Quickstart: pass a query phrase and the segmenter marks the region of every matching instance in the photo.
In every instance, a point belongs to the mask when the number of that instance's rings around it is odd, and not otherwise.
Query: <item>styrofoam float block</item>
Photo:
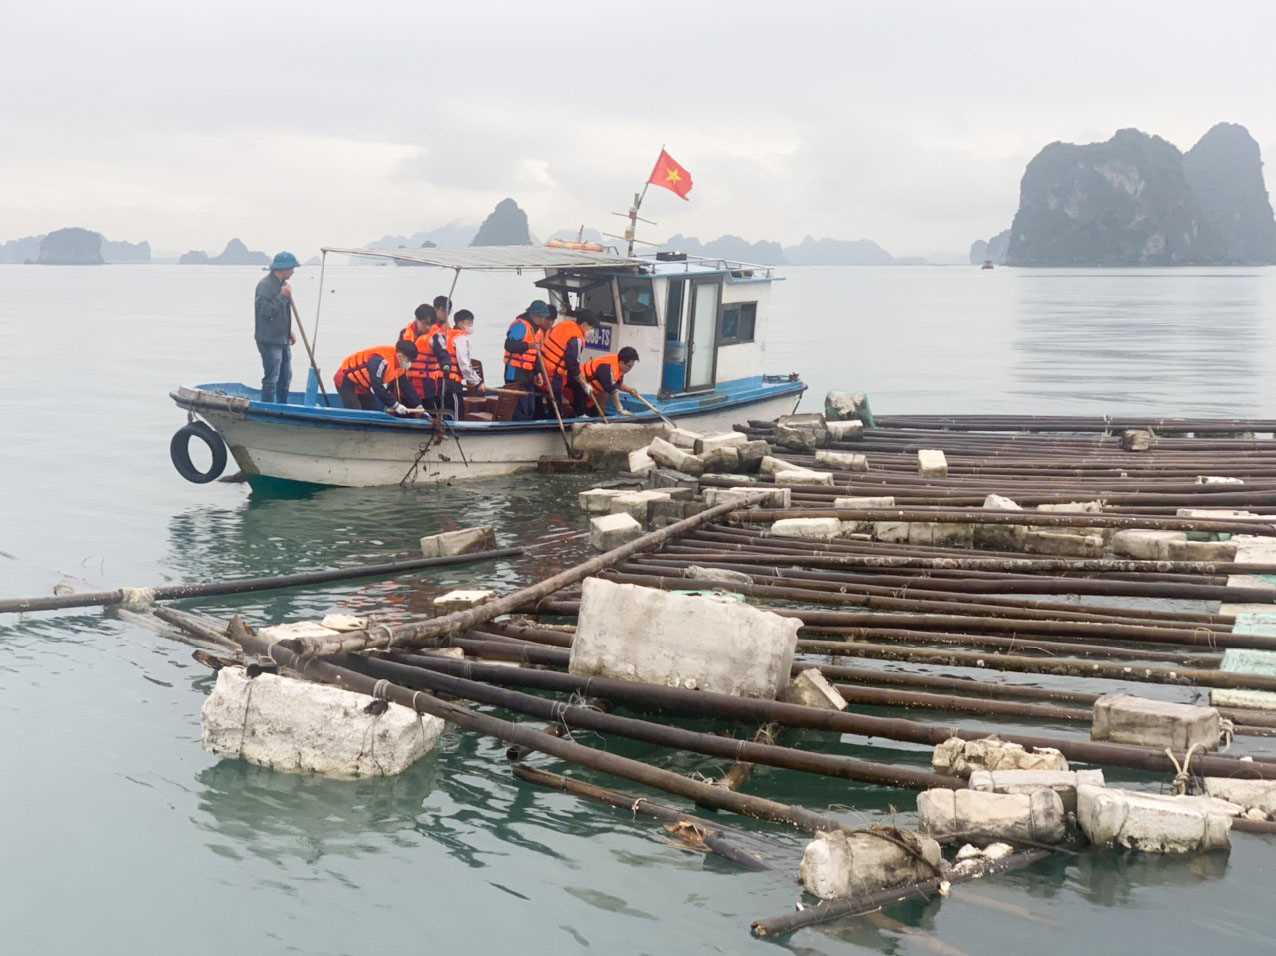
[[[1276,677],[1276,652],[1256,649],[1227,648],[1218,669],[1224,672]],[[1215,688],[1210,690],[1210,701],[1213,706],[1266,710],[1276,710],[1276,692],[1244,689]],[[1257,612],[1246,612],[1239,610],[1239,606],[1222,605],[1219,612],[1224,614],[1233,613],[1238,619],[1232,632],[1251,633],[1255,631],[1240,631],[1242,620],[1252,614],[1258,617]],[[1276,609],[1266,605],[1253,605],[1264,609],[1263,616]]]
[[[641,536],[643,532],[642,526],[628,513],[602,515],[590,520],[590,540],[593,547],[600,551],[609,551]]]
[[[1018,744],[991,736],[975,740],[952,737],[935,746],[932,755],[932,766],[937,772],[966,777],[977,770],[1010,770],[1069,771],[1068,762],[1061,752],[1053,748],[1035,748],[1030,751]]]
[[[468,609],[484,604],[495,598],[495,591],[483,589],[468,589],[466,590],[453,590],[435,598],[432,603],[433,610],[437,614],[445,614]]]
[[[818,668],[809,668],[800,672],[790,683],[784,694],[784,701],[822,709],[845,710],[848,704],[838,691],[823,675]]]
[[[605,514],[610,512],[611,500],[631,492],[625,489],[603,488],[594,488],[578,493],[578,504],[581,510],[588,514]]]
[[[600,676],[773,700],[788,684],[800,621],[739,603],[727,603],[593,578],[585,579],[568,670],[579,676]]]
[[[631,475],[644,476],[655,470],[656,464],[649,454],[646,447],[629,452],[627,461],[628,471]]]
[[[1008,770],[988,771],[978,770],[970,774],[968,785],[970,789],[998,793],[1027,793],[1040,789],[1049,789],[1059,794],[1066,811],[1074,812],[1076,807],[1076,788],[1080,785],[1104,786],[1103,770],[1060,771]]]
[[[1165,531],[1134,529],[1116,531],[1111,538],[1111,547],[1116,555],[1142,560],[1161,561],[1169,560],[1169,547],[1171,542],[1186,544],[1186,533],[1179,531]]]
[[[250,679],[242,667],[233,666],[220,669],[214,689],[201,708],[203,748],[222,757],[239,758],[257,765],[288,772],[306,772],[345,778],[397,775],[434,748],[444,728],[444,720],[428,715],[420,715],[398,704],[391,704],[380,714],[366,713],[372,698],[343,689],[264,672]]]
[[[1218,746],[1220,737],[1220,718],[1216,708],[1116,693],[1104,695],[1093,703],[1092,740],[1134,744],[1161,749],[1167,748],[1177,751],[1185,751],[1192,746],[1212,750]]]
[[[702,437],[695,440],[693,447],[695,454],[704,455],[721,448],[734,448],[744,445],[749,441],[747,435],[741,432],[731,431]]]
[[[774,474],[774,484],[784,486],[806,486],[810,485],[829,486],[834,486],[834,475],[830,472],[820,472],[803,469],[787,469]]]
[[[1051,788],[1038,788],[1025,793],[999,793],[968,789],[960,790],[937,788],[924,791],[916,797],[921,831],[943,838],[947,834],[973,833],[992,838],[1008,840],[1027,840],[1045,843],[1060,842],[1066,834],[1065,813],[1061,797]]]
[[[760,485],[758,486],[742,486],[727,488],[705,488],[704,493],[705,503],[711,506],[743,500],[752,500],[754,506],[766,508],[785,509],[791,506],[791,489],[786,487],[778,488],[770,486]]]
[[[808,470],[799,465],[795,464],[784,459],[767,455],[760,460],[759,473],[765,476],[773,476],[781,471],[788,470],[797,470],[804,471]]]
[[[770,533],[775,536],[828,541],[840,536],[842,523],[836,518],[788,518],[775,521],[770,528]]]
[[[814,454],[816,462],[836,469],[849,471],[864,472],[868,470],[867,458],[864,454],[840,451],[834,451],[823,449],[817,449]]]
[[[919,474],[924,477],[935,477],[946,478],[948,474],[948,464],[943,451],[935,449],[922,449],[917,452]]]
[[[497,546],[494,531],[491,527],[474,527],[444,532],[419,539],[423,557],[436,557],[458,555],[493,549]]]
[[[1227,804],[1209,798],[1164,796],[1117,789],[1082,785],[1077,788],[1077,821],[1089,840],[1098,845],[1114,844],[1125,848],[1157,853],[1182,853],[1229,848],[1233,814],[1220,809]]]
[[[934,840],[913,834],[905,835],[916,852],[911,852],[892,841],[867,833],[850,833],[839,830],[831,832],[818,831],[815,838],[806,845],[799,869],[800,880],[807,891],[822,899],[840,899],[931,878],[941,864],[941,849]]]
[[[649,519],[649,505],[655,501],[669,501],[673,498],[668,492],[661,490],[643,490],[630,492],[610,499],[608,511],[612,514],[625,513],[630,515],[641,524],[646,524]]]
[[[1023,549],[1026,553],[1047,556],[1085,558],[1101,558],[1103,554],[1103,538],[1098,535],[1075,534],[1058,531],[1027,531],[1023,537]]]

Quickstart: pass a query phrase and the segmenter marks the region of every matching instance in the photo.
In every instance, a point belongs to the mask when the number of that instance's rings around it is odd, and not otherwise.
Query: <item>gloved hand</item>
[[[620,410],[620,414],[627,417],[632,416],[634,412],[632,412],[626,408],[622,407]]]
[[[386,410],[389,412],[396,415],[404,415],[408,414],[408,409],[401,402],[397,402],[392,406],[391,406]]]

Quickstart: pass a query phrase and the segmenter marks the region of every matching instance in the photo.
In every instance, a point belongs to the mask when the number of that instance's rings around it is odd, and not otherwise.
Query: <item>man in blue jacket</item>
[[[290,346],[296,342],[291,330],[292,293],[288,282],[299,263],[292,253],[284,251],[277,254],[272,261],[268,273],[256,286],[255,299],[255,339],[262,361],[261,401],[287,403],[291,379],[291,357]]]

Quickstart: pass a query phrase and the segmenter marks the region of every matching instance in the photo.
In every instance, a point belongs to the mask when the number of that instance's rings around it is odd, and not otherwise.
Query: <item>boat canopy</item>
[[[637,258],[538,246],[488,246],[459,249],[430,248],[385,250],[323,247],[322,252],[370,258],[376,258],[456,270],[520,272],[525,269],[632,268],[650,263]]]

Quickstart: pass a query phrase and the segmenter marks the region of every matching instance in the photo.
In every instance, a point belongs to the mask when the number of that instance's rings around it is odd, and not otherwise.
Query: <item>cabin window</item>
[[[723,304],[721,311],[721,324],[718,345],[727,345],[753,342],[755,337],[757,302],[739,303]]]
[[[652,280],[645,277],[633,277],[627,276],[619,278],[619,288],[623,322],[628,325],[654,326],[658,324]]]
[[[679,342],[682,337],[682,316],[685,280],[679,279],[669,279],[666,312],[666,342]]]

